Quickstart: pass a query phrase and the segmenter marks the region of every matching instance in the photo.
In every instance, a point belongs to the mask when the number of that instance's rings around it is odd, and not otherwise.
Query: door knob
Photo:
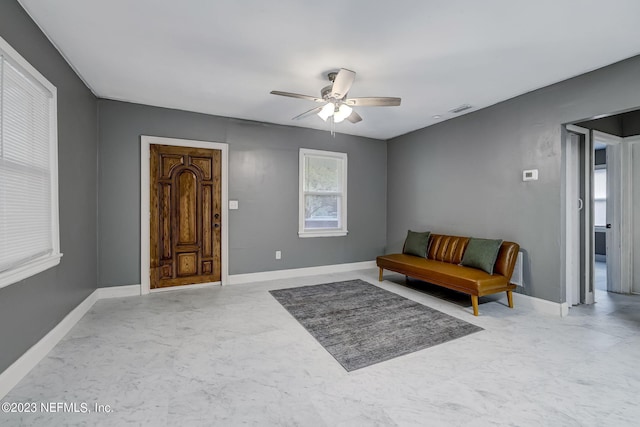
[[[606,228],[609,229],[613,228],[612,227],[612,224],[606,224]]]

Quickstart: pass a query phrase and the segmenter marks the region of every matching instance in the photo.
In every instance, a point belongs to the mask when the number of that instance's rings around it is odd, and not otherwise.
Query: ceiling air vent
[[[472,108],[472,106],[468,104],[463,104],[449,111],[452,113],[459,113],[461,112]]]

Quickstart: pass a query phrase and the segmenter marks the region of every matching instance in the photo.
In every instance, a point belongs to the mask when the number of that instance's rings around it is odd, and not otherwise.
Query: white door
[[[632,143],[638,138],[621,138],[594,130],[593,135],[594,140],[607,144],[607,227],[607,291],[627,294],[632,291],[632,265],[633,261],[631,255],[633,239],[632,234],[633,218],[635,214],[632,208],[632,178],[632,173],[637,173],[632,164]]]
[[[566,146],[566,176],[567,194],[566,198],[567,222],[566,238],[568,243],[566,262],[566,301],[569,307],[580,304],[580,278],[581,274],[580,263],[580,205],[583,204],[578,195],[578,190],[580,186],[579,149],[580,140],[579,135],[572,133],[567,133]]]
[[[567,138],[565,142],[566,155],[565,160],[565,229],[565,274],[566,300],[569,307],[580,303],[591,304],[595,302],[593,285],[594,267],[594,239],[592,213],[593,209],[593,196],[591,188],[593,169],[593,147],[591,137],[591,132],[587,129],[572,125],[567,125]]]
[[[598,132],[594,132],[594,140],[607,144],[606,153],[606,240],[607,268],[607,291],[612,292],[621,292],[621,260],[620,256],[621,210],[621,178],[620,164],[621,138],[605,134]]]

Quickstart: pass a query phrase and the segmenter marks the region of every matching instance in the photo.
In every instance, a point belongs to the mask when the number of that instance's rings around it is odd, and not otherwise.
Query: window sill
[[[25,279],[55,266],[59,264],[63,254],[60,253],[56,254],[48,255],[33,260],[25,264],[7,271],[0,273],[0,288],[2,288]]]
[[[299,232],[298,234],[300,238],[304,238],[325,237],[335,237],[346,236],[348,233],[348,231],[334,230],[329,231],[311,231]]]

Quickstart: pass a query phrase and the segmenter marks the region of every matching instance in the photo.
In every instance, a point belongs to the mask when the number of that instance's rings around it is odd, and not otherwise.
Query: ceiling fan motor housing
[[[332,85],[329,85],[321,89],[321,95],[322,99],[329,100],[331,92],[332,92]]]

